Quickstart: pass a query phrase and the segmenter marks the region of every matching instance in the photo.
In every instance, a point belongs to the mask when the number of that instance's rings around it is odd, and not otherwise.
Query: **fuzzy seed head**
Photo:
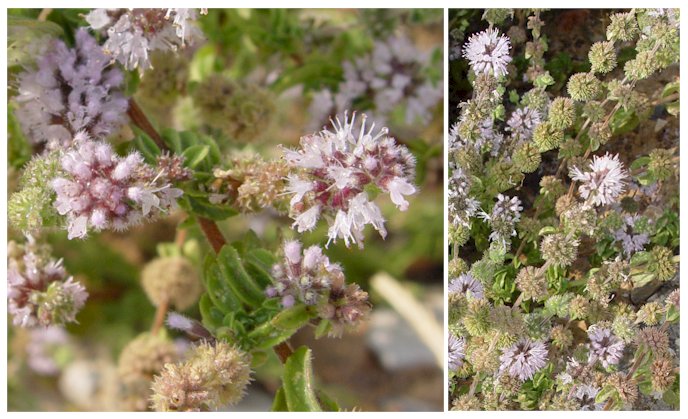
[[[142,287],[153,304],[158,306],[166,302],[172,305],[177,309],[182,311],[190,307],[196,302],[203,290],[200,279],[196,270],[190,262],[184,257],[177,256],[173,257],[160,257],[153,260],[146,265],[141,274]]]

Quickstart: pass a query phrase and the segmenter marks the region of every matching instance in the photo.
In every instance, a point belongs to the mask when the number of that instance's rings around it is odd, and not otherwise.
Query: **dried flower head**
[[[647,327],[640,330],[635,337],[636,344],[640,347],[644,347],[648,350],[655,356],[661,356],[665,354],[669,351],[669,339],[668,335],[665,331],[658,327]]]
[[[602,85],[599,79],[598,79],[591,73],[576,73],[570,77],[567,86],[567,90],[572,99],[577,101],[584,102],[597,99],[602,93]]]
[[[370,223],[382,236],[386,237],[385,221],[377,205],[370,201],[367,190],[375,189],[388,193],[393,203],[403,212],[409,207],[405,196],[415,194],[418,189],[412,184],[415,170],[415,159],[405,147],[396,144],[392,137],[388,137],[386,127],[374,134],[375,123],[366,131],[366,115],[361,118],[360,129],[356,125],[356,114],[349,119],[346,113],[343,122],[338,119],[333,122],[334,132],[327,130],[301,138],[299,150],[284,150],[285,159],[294,170],[288,179],[287,193],[293,195],[290,203],[292,216],[295,220],[293,227],[300,232],[312,230],[322,215],[329,220],[328,243],[342,238],[347,246],[358,241],[359,247],[363,246],[363,229]]]
[[[554,129],[561,130],[565,130],[573,125],[576,115],[575,103],[571,98],[559,97],[552,101],[549,110],[548,121]]]
[[[671,358],[665,357],[660,357],[653,361],[650,367],[651,379],[653,390],[663,393],[671,387],[676,379],[676,376],[674,372],[674,362]]]
[[[472,68],[475,73],[492,73],[497,77],[507,75],[507,66],[512,60],[509,53],[511,47],[509,38],[504,35],[500,35],[499,30],[491,28],[481,32],[471,35],[463,50],[463,56],[468,59]]]
[[[500,358],[501,365],[499,369],[500,374],[505,372],[513,377],[517,377],[523,381],[527,380],[533,377],[535,373],[544,367],[547,362],[548,351],[545,343],[536,341],[535,342],[528,339],[523,339],[504,350]]]
[[[202,36],[200,31],[195,24],[197,14],[195,9],[94,9],[86,15],[85,19],[94,30],[106,34],[107,38],[103,46],[104,51],[118,61],[128,70],[138,69],[141,73],[151,67],[150,55],[153,50],[167,50],[176,51],[179,47],[183,48],[188,44],[192,44]],[[206,13],[202,8],[201,13]]]
[[[114,133],[124,123],[128,102],[121,92],[123,76],[121,71],[111,66],[109,60],[95,40],[84,28],[75,33],[75,47],[70,49],[63,41],[54,40],[42,56],[38,58],[36,70],[27,70],[19,75],[19,82],[16,114],[28,138],[35,144],[46,143],[48,148],[57,148],[69,146],[77,134],[81,133],[92,138],[102,138]]]
[[[606,385],[607,385],[614,389],[620,400],[627,406],[631,406],[638,400],[638,387],[636,383],[632,378],[621,372],[617,372],[609,376],[606,381]]]
[[[213,193],[210,198],[212,203],[235,203],[243,212],[256,212],[265,208],[272,207],[282,211],[286,205],[283,196],[286,185],[285,180],[288,174],[288,168],[284,161],[266,161],[258,156],[234,159],[229,169],[225,170],[217,168],[212,172],[216,180],[211,186]]]
[[[156,306],[164,304],[169,304],[180,310],[184,310],[195,304],[203,290],[200,278],[195,268],[186,258],[179,256],[171,257],[159,257],[147,263],[141,274],[141,280],[143,288],[151,302]]]
[[[152,387],[151,407],[157,411],[193,411],[214,410],[235,404],[243,397],[251,375],[249,355],[225,342],[219,341],[214,344],[204,342],[194,347],[188,359],[180,364],[166,364],[160,374],[155,377]]]
[[[601,157],[595,155],[590,163],[588,171],[582,171],[577,167],[573,167],[570,172],[570,176],[573,180],[581,182],[579,189],[579,195],[596,206],[607,205],[616,202],[619,196],[624,192],[628,177],[628,172],[623,168],[623,164],[619,160],[618,155],[612,156],[608,153]]]
[[[516,278],[516,286],[521,291],[524,300],[542,301],[548,296],[547,291],[547,281],[544,275],[538,273],[538,268],[531,266],[525,266],[519,271]]]
[[[595,73],[605,74],[608,73],[616,67],[617,61],[613,42],[596,42],[591,47],[588,56],[591,66],[591,71]]]
[[[576,260],[579,240],[570,237],[561,233],[556,233],[554,234],[549,234],[543,238],[540,248],[543,258],[556,266],[565,267],[569,266]]]

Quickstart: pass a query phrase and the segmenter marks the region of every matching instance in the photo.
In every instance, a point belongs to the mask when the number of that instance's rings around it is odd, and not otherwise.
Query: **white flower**
[[[390,193],[390,197],[393,203],[402,211],[407,211],[409,203],[404,199],[404,195],[411,195],[416,192],[416,188],[406,180],[398,177],[394,177],[387,185],[387,189],[388,189]]]
[[[588,200],[596,206],[612,204],[625,190],[625,186],[629,175],[618,158],[618,155],[612,156],[608,153],[602,157],[594,156],[592,161],[589,165],[590,170],[584,172],[576,167],[571,168],[569,176],[574,180],[581,182],[579,189],[579,193],[584,199]]]
[[[312,230],[315,226],[319,217],[321,208],[320,205],[316,205],[300,214],[292,225],[296,227],[298,232],[301,233]]]
[[[497,29],[492,28],[472,35],[469,39],[463,50],[463,56],[468,59],[472,68],[475,73],[488,73],[492,72],[496,77],[507,75],[506,65],[511,62],[511,57],[509,56],[510,44],[509,38],[503,35],[500,35]]]

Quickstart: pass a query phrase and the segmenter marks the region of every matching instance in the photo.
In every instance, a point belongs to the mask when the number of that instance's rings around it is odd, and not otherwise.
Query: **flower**
[[[344,79],[339,85],[337,91],[321,90],[313,96],[309,109],[312,118],[311,127],[318,129],[327,118],[341,113],[362,99],[369,98],[372,102],[370,110],[379,121],[386,117],[401,103],[405,104],[405,120],[407,124],[413,124],[419,121],[424,124],[429,121],[432,109],[443,99],[443,81],[431,81],[425,74],[425,69],[429,64],[429,54],[419,51],[405,36],[391,36],[387,39],[375,41],[372,52],[353,61],[343,62]]]
[[[618,155],[612,156],[608,153],[601,157],[595,155],[592,162],[589,165],[589,171],[582,171],[577,167],[572,168],[569,175],[573,180],[581,182],[579,189],[579,193],[584,199],[589,200],[596,206],[612,204],[625,190],[625,186],[629,175],[619,160]]]
[[[153,168],[144,163],[143,158],[137,151],[123,157],[116,155],[109,144],[99,141],[93,141],[87,138],[78,137],[71,148],[61,156],[60,162],[66,176],[54,178],[49,182],[56,193],[54,205],[59,214],[67,217],[68,225],[68,239],[83,238],[87,235],[89,228],[98,231],[106,229],[123,230],[146,219],[151,219],[175,207],[177,198],[182,195],[182,190],[170,186],[168,175],[164,170],[156,174]]]
[[[541,369],[546,365],[548,352],[545,343],[524,338],[504,350],[500,358],[501,365],[499,369],[500,374],[506,372],[511,376],[524,381],[533,377],[537,371]]]
[[[14,254],[8,253],[8,310],[13,317],[13,322],[16,326],[25,327],[59,325],[70,322],[76,322],[75,317],[85,303],[88,295],[83,286],[66,273],[61,260],[53,260],[49,254],[49,248],[39,246],[33,237],[27,235],[27,243]]]
[[[63,327],[57,326],[50,326],[46,327],[38,327],[31,330],[29,334],[29,341],[26,346],[27,360],[28,366],[36,373],[42,375],[53,376],[58,374],[62,367],[60,361],[56,356],[68,346],[70,342],[69,335]]]
[[[409,207],[405,197],[416,193],[417,189],[412,182],[415,170],[415,159],[405,147],[396,144],[393,138],[387,136],[388,130],[384,128],[375,133],[375,123],[366,131],[366,115],[361,118],[360,130],[355,126],[356,118],[355,112],[351,118],[345,112],[343,124],[338,118],[333,122],[334,131],[324,130],[301,138],[299,150],[284,149],[284,156],[292,171],[287,180],[286,194],[292,196],[290,203],[293,226],[300,232],[312,230],[321,216],[329,220],[328,244],[342,238],[347,246],[351,243],[357,243],[363,248],[363,229],[370,223],[384,239],[386,235],[385,221],[377,205],[370,201],[368,191],[373,189],[388,193],[393,203],[403,212]]]
[[[502,194],[498,194],[496,202],[490,214],[483,211],[478,215],[490,224],[492,231],[489,237],[492,242],[500,243],[506,247],[508,238],[517,235],[515,225],[520,219],[520,214],[523,209],[520,199],[515,196],[510,198]]]
[[[484,290],[483,285],[470,274],[464,274],[449,281],[448,292],[450,294],[459,293],[472,296],[473,298],[480,299],[484,297]]]
[[[512,136],[523,141],[530,139],[536,126],[541,123],[541,114],[535,109],[525,106],[525,107],[516,109],[507,121],[505,130],[512,133]]]
[[[448,366],[450,371],[455,371],[459,369],[463,364],[465,356],[465,349],[466,343],[464,338],[455,336],[452,332],[449,333],[448,348]]]
[[[280,297],[283,307],[291,307],[296,301],[309,305],[315,305],[327,299],[333,283],[345,281],[345,277],[340,265],[331,262],[318,246],[311,246],[302,251],[302,244],[296,240],[285,242],[283,246],[285,258],[279,263],[273,266],[272,273],[275,283],[266,289],[266,294],[270,297]]]
[[[635,253],[644,250],[646,244],[649,243],[649,235],[646,233],[637,233],[633,231],[636,222],[640,217],[636,215],[634,216],[624,216],[624,225],[618,229],[613,233],[615,241],[617,241],[621,243],[623,250],[627,257],[631,256]]]
[[[152,387],[151,407],[157,411],[191,411],[216,410],[229,405],[234,405],[243,397],[246,387],[251,380],[250,355],[221,340],[213,343],[203,342],[193,348],[187,360],[181,364],[166,363],[160,374],[155,376]]]
[[[449,179],[448,196],[448,208],[449,218],[452,224],[456,226],[460,226],[469,227],[469,222],[470,218],[474,217],[477,212],[479,207],[479,203],[476,199],[469,196],[469,192],[471,185],[471,180],[461,168],[458,167],[453,170],[451,178]]]
[[[588,362],[593,363],[599,360],[606,369],[608,366],[618,364],[621,359],[625,345],[623,341],[614,335],[609,328],[591,326],[588,331],[588,335],[590,340],[589,349],[589,357]]]
[[[142,72],[151,67],[149,53],[154,50],[170,50],[175,51],[179,48],[195,42],[202,34],[194,23],[197,17],[195,9],[95,9],[85,16],[90,27],[107,35],[107,39],[103,46],[104,51],[118,61],[128,70],[138,69]],[[207,10],[201,9],[201,14],[206,14]]]
[[[498,30],[492,28],[481,32],[471,35],[463,50],[463,56],[468,59],[472,68],[475,73],[489,73],[490,71],[497,77],[507,75],[507,70],[506,66],[512,61],[509,52],[511,47],[509,38],[504,35],[500,35]]]
[[[589,384],[581,384],[576,386],[574,396],[579,402],[581,411],[592,411],[590,410],[598,411],[603,409],[605,403],[596,403],[595,399],[600,390],[599,388]]]
[[[82,132],[90,137],[99,138],[105,137],[117,131],[124,121],[128,103],[121,91],[123,80],[123,73],[112,65],[96,41],[84,28],[75,33],[75,48],[68,48],[63,41],[53,40],[44,54],[37,59],[37,69],[24,71],[18,76],[19,82],[16,115],[30,141],[36,144],[45,143],[51,149],[69,146],[76,134]]]

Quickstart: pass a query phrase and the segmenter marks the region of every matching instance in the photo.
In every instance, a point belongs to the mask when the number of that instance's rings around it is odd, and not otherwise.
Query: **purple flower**
[[[624,225],[614,232],[614,239],[622,244],[623,250],[627,257],[631,256],[635,253],[644,250],[646,244],[649,243],[649,235],[646,233],[634,233],[633,229],[636,222],[640,217],[636,215],[634,216],[628,216],[624,217]]]
[[[505,349],[500,357],[501,365],[499,371],[501,373],[507,373],[514,378],[518,378],[523,381],[527,380],[533,377],[535,373],[544,367],[547,363],[548,351],[545,343],[524,338],[510,347]]]
[[[75,47],[70,49],[61,41],[53,40],[47,50],[37,61],[37,69],[20,73],[17,101],[18,105],[16,114],[28,138],[34,143],[46,143],[50,149],[69,145],[78,132],[82,132],[92,138],[104,138],[116,131],[124,123],[128,102],[120,90],[123,80],[122,72],[112,66],[110,60],[103,52],[93,37],[84,29],[79,29],[75,36]]]
[[[465,227],[469,227],[469,221],[477,212],[479,207],[479,203],[476,199],[469,196],[469,192],[471,184],[471,180],[460,167],[458,167],[453,170],[451,178],[449,179],[448,200],[449,220],[455,225],[460,225]]]
[[[588,335],[590,340],[589,349],[589,357],[588,362],[593,363],[599,360],[606,369],[611,365],[617,365],[622,358],[625,345],[623,341],[614,335],[610,329],[592,326],[588,331]]]
[[[541,117],[539,112],[526,106],[523,108],[519,108],[513,112],[507,122],[506,131],[510,131],[512,135],[522,141],[529,140],[535,127],[541,123]]]
[[[294,170],[288,178],[287,194],[291,194],[291,214],[294,219],[293,227],[299,232],[312,231],[321,215],[329,220],[328,243],[342,238],[347,246],[351,243],[358,243],[362,248],[363,230],[370,223],[384,238],[386,234],[385,221],[377,205],[370,201],[366,189],[373,187],[389,194],[391,201],[403,212],[409,207],[405,197],[417,191],[412,182],[415,170],[415,159],[405,147],[397,145],[394,139],[388,136],[386,127],[374,133],[375,123],[366,131],[366,115],[361,118],[360,128],[355,126],[356,114],[349,119],[345,113],[343,124],[338,118],[333,123],[334,131],[324,130],[319,133],[300,138],[300,150],[284,150],[285,159]]]
[[[575,396],[581,406],[580,411],[598,411],[603,409],[605,403],[596,403],[595,399],[600,390],[599,388],[589,384],[581,384],[576,386],[574,397]]]
[[[614,203],[620,195],[624,192],[629,175],[619,160],[618,155],[612,156],[608,153],[601,157],[595,155],[592,162],[589,165],[589,171],[582,171],[576,167],[571,168],[569,176],[574,180],[581,182],[579,189],[579,193],[583,198],[592,202],[595,206],[606,205]]]
[[[284,245],[284,261],[273,266],[272,273],[276,281],[275,285],[268,287],[266,294],[270,297],[280,297],[284,307],[292,307],[297,301],[309,305],[315,305],[321,302],[329,293],[333,283],[344,283],[344,273],[339,265],[331,263],[328,257],[322,253],[322,248],[313,245],[302,252],[302,244],[298,241],[286,241]]]
[[[180,189],[172,188],[167,179],[165,171],[156,174],[152,167],[145,164],[141,155],[135,152],[123,157],[116,155],[108,143],[78,138],[75,142],[74,146],[62,156],[60,162],[66,176],[53,179],[51,185],[57,195],[54,205],[59,214],[67,217],[69,239],[86,237],[89,227],[97,232],[105,229],[124,230],[130,226],[138,224],[143,220],[152,218],[175,207],[177,198],[183,193]]]
[[[448,287],[448,294],[461,293],[479,299],[483,298],[484,289],[482,284],[478,281],[470,274],[464,274],[455,279],[450,280]]]
[[[69,344],[69,336],[63,327],[55,326],[50,326],[46,328],[40,327],[31,330],[29,336],[29,341],[26,347],[27,359],[28,366],[37,374],[50,376],[59,374],[61,367],[55,358],[55,352]]]
[[[179,47],[183,48],[188,43],[193,43],[202,36],[200,30],[196,27],[194,22],[197,18],[196,9],[94,9],[84,18],[93,29],[107,34],[107,39],[102,48],[128,70],[138,69],[143,71],[151,67],[149,53],[154,50],[169,50],[176,51]],[[205,14],[207,10],[201,9],[201,13]]]
[[[465,356],[465,339],[462,337],[458,337],[451,333],[449,333],[448,348],[448,366],[450,371],[455,371],[459,369],[463,364]]]
[[[8,288],[7,292],[8,300],[8,310],[12,316],[14,325],[22,327],[47,326],[74,322],[77,313],[84,305],[88,295],[83,286],[67,274],[60,260],[56,261],[50,258],[45,249],[38,246],[33,238],[28,236],[28,240],[21,251],[22,254],[8,258]]]
[[[483,211],[478,215],[490,224],[492,231],[489,237],[492,242],[498,242],[506,246],[510,237],[516,235],[515,225],[520,219],[520,215],[523,208],[520,199],[515,196],[510,198],[500,193],[497,197],[497,201],[489,215]]]
[[[498,29],[487,29],[487,30],[471,35],[463,50],[463,56],[468,59],[472,68],[475,73],[488,73],[492,72],[496,77],[502,76],[507,74],[507,70],[506,66],[512,61],[509,55],[510,45],[510,39],[504,35],[500,35]]]

